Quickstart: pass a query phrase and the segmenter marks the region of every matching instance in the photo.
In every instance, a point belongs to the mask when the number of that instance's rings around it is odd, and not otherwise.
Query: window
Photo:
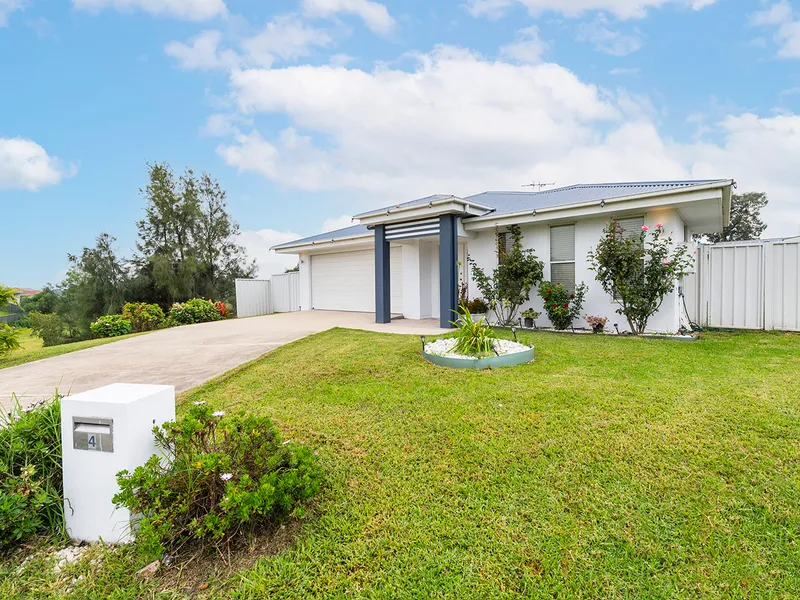
[[[617,224],[621,231],[621,239],[639,238],[644,224],[644,216],[637,216],[635,217],[629,217],[617,218]],[[621,302],[621,296],[615,293],[613,297],[616,302]]]
[[[622,231],[621,238],[626,239],[640,236],[644,222],[644,216],[637,216],[635,217],[625,217],[616,219],[618,226]]]
[[[513,238],[510,231],[497,231],[497,248],[499,254],[508,254],[511,250],[513,246]]]
[[[550,279],[553,284],[561,284],[572,294],[575,290],[575,228],[574,224],[559,226],[550,227],[550,268],[551,274]]]

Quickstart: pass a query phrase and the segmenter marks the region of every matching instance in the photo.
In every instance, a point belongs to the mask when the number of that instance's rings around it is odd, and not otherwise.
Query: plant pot
[[[524,326],[527,328],[532,328],[533,326],[533,318],[527,317],[525,318],[524,319]]]
[[[482,319],[486,320],[487,313],[474,313],[471,315],[474,322],[476,322]]]
[[[598,334],[603,333],[604,329],[604,326],[598,325],[594,325],[593,327],[592,325],[593,333]]]

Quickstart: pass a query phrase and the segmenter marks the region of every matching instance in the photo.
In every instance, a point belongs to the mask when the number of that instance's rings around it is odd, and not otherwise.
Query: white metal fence
[[[299,272],[274,275],[269,279],[236,279],[236,305],[237,317],[246,317],[271,314],[275,312],[291,312],[300,310],[299,301]]]
[[[684,291],[688,311],[692,319],[702,326],[711,327],[800,331],[800,240],[756,240],[745,242],[735,242],[698,246],[696,273],[684,279]]]

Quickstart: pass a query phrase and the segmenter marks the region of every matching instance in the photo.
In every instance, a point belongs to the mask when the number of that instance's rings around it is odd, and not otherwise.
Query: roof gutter
[[[310,249],[318,246],[344,242],[353,241],[365,238],[371,238],[375,235],[371,233],[365,233],[367,234],[362,234],[344,237],[317,240],[310,242],[301,242],[303,243],[292,242],[271,247],[270,250],[280,253],[284,250],[288,250],[292,249],[296,251],[306,248]]]

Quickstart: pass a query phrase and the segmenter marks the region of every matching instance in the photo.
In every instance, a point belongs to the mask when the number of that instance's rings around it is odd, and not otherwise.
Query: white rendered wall
[[[300,310],[311,310],[312,306],[311,295],[311,263],[310,256],[306,253],[299,253],[299,271],[300,275],[299,286],[299,300]]]
[[[601,237],[609,216],[575,221],[575,270],[576,284],[584,282],[588,287],[581,316],[574,324],[577,328],[587,326],[582,315],[596,315],[609,317],[609,324],[618,323],[621,331],[629,329],[626,319],[615,312],[619,307],[595,279],[595,273],[589,270],[587,255],[590,249],[594,248]],[[533,248],[537,258],[544,262],[544,279],[550,280],[550,250],[549,233],[551,223],[522,226],[524,248]],[[494,230],[483,230],[473,239],[468,240],[468,254],[489,274],[497,264],[496,253],[496,234]],[[679,301],[677,289],[665,298],[660,310],[649,321],[648,330],[659,332],[676,332],[679,327]],[[666,235],[672,235],[675,244],[684,243],[684,224],[676,210],[668,209],[644,213],[644,221],[652,230],[659,221],[664,226]],[[520,310],[531,307],[543,313],[537,325],[550,326],[542,301],[536,288],[531,290],[530,300]],[[480,292],[471,277],[469,294],[471,298],[480,296]]]
[[[152,431],[153,427],[175,419],[175,395],[173,386],[118,383],[61,399],[62,451],[65,515],[67,533],[73,540],[104,541],[109,543],[124,542],[131,539],[130,514],[127,509],[115,507],[112,498],[119,491],[116,475],[121,470],[132,471],[160,451],[155,444]],[[73,444],[73,417],[113,419],[113,452],[74,449]]]

